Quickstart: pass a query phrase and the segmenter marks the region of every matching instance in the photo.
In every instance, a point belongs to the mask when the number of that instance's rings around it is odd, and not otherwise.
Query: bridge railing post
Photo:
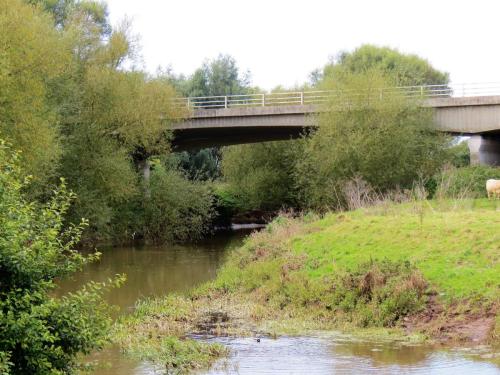
[[[304,91],[300,92],[300,104],[303,105],[304,103],[304,92],[302,92]]]
[[[227,109],[228,107],[228,96],[224,96],[224,108]]]
[[[264,106],[265,106],[265,94],[263,93],[264,94],[260,94],[262,95],[261,100],[261,105]]]

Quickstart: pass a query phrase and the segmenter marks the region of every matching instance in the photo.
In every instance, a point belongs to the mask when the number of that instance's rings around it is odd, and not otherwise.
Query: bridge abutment
[[[481,165],[500,166],[500,134],[489,135],[487,134],[480,135],[475,135],[471,136],[468,142],[470,153],[470,159],[471,165]]]

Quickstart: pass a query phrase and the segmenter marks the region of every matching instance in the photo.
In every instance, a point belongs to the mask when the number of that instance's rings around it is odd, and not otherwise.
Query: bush
[[[223,149],[222,169],[223,179],[227,183],[229,192],[235,198],[237,207],[241,210],[259,209],[264,210],[276,210],[288,206],[295,206],[296,200],[294,176],[294,167],[301,143],[297,141],[279,141],[227,147]]]
[[[90,235],[94,234],[94,238],[99,240],[108,239],[115,243],[125,243],[139,239],[157,243],[172,242],[181,242],[198,239],[207,232],[216,213],[215,201],[210,182],[190,181],[185,174],[178,169],[178,163],[165,157],[162,161],[155,159],[149,161],[152,165],[150,178],[146,186],[137,181],[138,189],[132,196],[125,200],[116,201],[110,206],[102,205],[101,210],[107,214],[98,216],[101,220],[98,230],[90,231]]]
[[[146,239],[161,242],[195,240],[199,238],[208,231],[210,222],[214,215],[213,204],[214,198],[208,185],[195,181],[189,181],[180,171],[167,169],[162,165],[156,165],[151,174],[149,197],[145,197],[143,205],[144,209],[143,215],[144,235]]]
[[[468,166],[470,167],[454,168],[446,168],[439,174],[435,178],[437,186],[435,196],[437,198],[450,198],[454,199],[467,198],[474,198],[487,197],[486,187],[485,187],[487,179],[500,179],[500,168],[487,166]]]
[[[339,310],[343,313],[351,316],[351,320],[361,326],[382,326],[387,327],[394,326],[401,318],[418,311],[425,305],[424,294],[427,284],[418,270],[408,263],[402,262],[392,262],[386,261],[362,264],[353,271],[340,275],[334,283],[334,289],[331,304],[332,310]]]
[[[462,167],[466,167],[470,165],[470,151],[467,142],[463,141],[459,143],[452,145],[448,150],[450,157],[450,161],[452,165],[458,168]]]
[[[238,209],[238,200],[229,189],[227,185],[218,183],[214,185],[215,205],[215,219],[212,224],[217,227],[229,227],[231,224],[231,220],[233,216],[237,213]]]
[[[22,191],[27,187],[28,181],[21,179],[22,174],[17,154],[12,152],[5,143],[0,143],[0,351],[0,367],[2,373],[23,374],[71,374],[76,367],[75,358],[80,353],[88,353],[92,350],[103,346],[106,341],[106,334],[111,324],[108,308],[101,297],[105,285],[91,283],[78,292],[58,298],[51,297],[50,291],[55,287],[54,279],[73,273],[97,258],[98,254],[85,257],[73,249],[79,240],[85,221],[77,226],[64,227],[63,220],[73,195],[67,192],[63,181],[47,205],[43,206],[25,201]],[[120,284],[120,278],[111,284]]]

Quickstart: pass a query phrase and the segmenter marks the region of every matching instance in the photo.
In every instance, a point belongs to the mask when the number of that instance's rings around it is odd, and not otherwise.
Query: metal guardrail
[[[262,106],[295,105],[318,104],[324,102],[338,94],[338,91],[319,91],[314,91],[287,92],[269,93],[246,94],[234,95],[179,98],[173,99],[176,105],[193,109],[200,108],[206,109],[215,108],[251,107]],[[387,95],[398,93],[402,93],[405,97],[415,98],[419,97],[428,98],[451,97],[462,97],[483,96],[500,95],[500,83],[468,83],[466,84],[431,85],[399,87],[393,88],[383,88],[371,90],[374,95],[378,95],[382,98]],[[363,95],[362,93],[353,91],[351,95]]]

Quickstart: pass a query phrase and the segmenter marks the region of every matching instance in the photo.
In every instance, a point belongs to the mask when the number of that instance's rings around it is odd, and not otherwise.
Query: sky
[[[279,85],[290,87],[306,82],[311,71],[322,66],[341,51],[350,51],[366,43],[395,48],[405,53],[414,53],[429,60],[435,68],[450,73],[452,83],[500,82],[500,0],[420,0],[416,1],[398,0],[255,0],[251,1],[225,0],[107,0],[112,23],[117,25],[125,18],[132,20],[132,31],[140,37],[142,62],[145,69],[153,73],[159,68],[171,67],[175,73],[190,74],[207,59],[215,58],[220,53],[229,54],[235,58],[241,70],[251,72],[252,84],[268,90]]]

